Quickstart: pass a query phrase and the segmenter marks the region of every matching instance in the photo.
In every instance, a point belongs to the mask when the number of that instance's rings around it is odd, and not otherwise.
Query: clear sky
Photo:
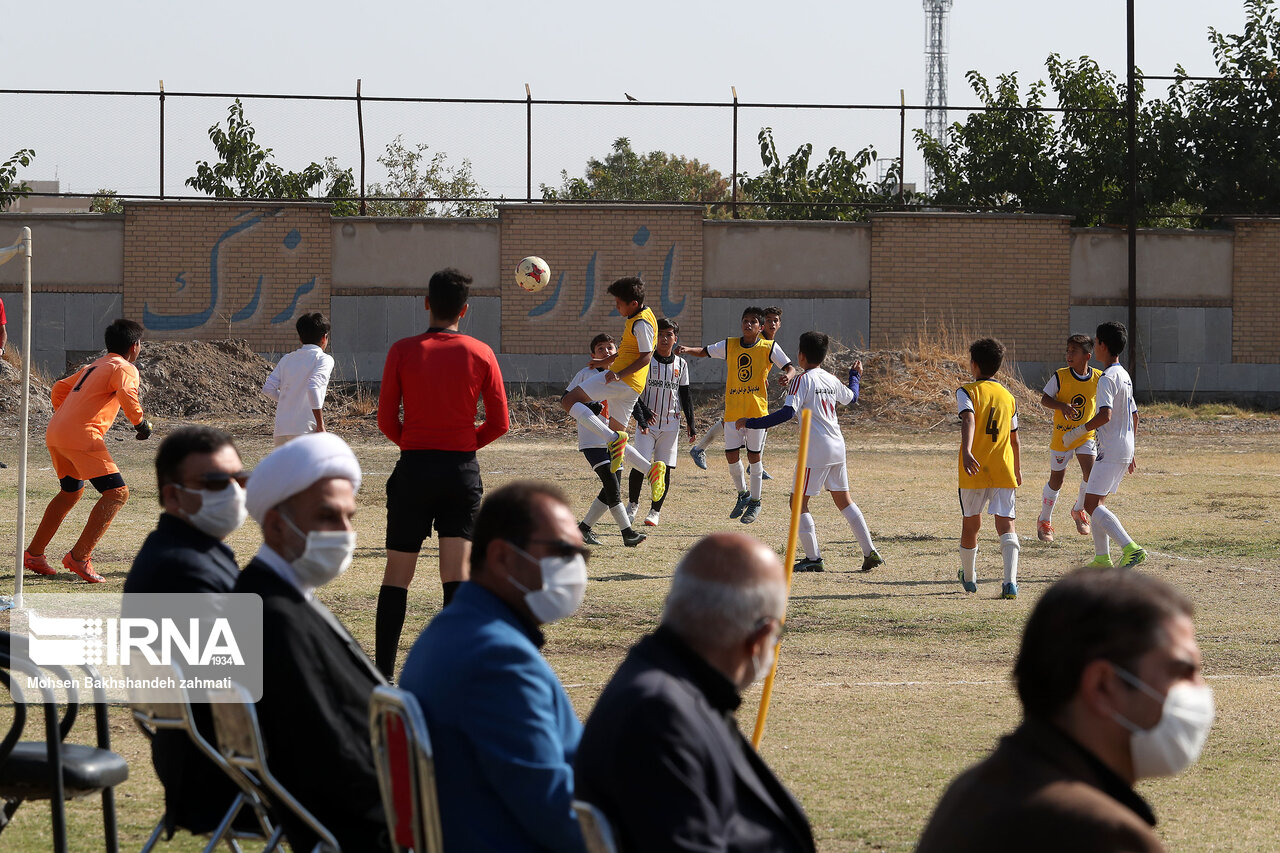
[[[768,3],[653,0],[642,5],[548,0],[541,2],[383,2],[366,6],[327,0],[261,2],[241,7],[173,0],[70,0],[23,5],[5,36],[2,87],[13,89],[155,90],[161,78],[167,91],[350,95],[361,77],[365,96],[523,98],[526,81],[537,99],[609,100],[728,101],[734,85],[742,102],[897,104],[902,89],[909,104],[924,104],[924,13],[919,0]],[[28,179],[59,178],[65,190],[155,193],[159,186],[157,101],[152,99],[0,96],[0,160],[21,146],[36,149],[36,161],[20,175]],[[990,77],[1015,70],[1023,83],[1044,77],[1046,55],[1089,56],[1122,77],[1125,60],[1125,0],[1076,0],[1070,4],[1004,0],[955,0],[950,18],[950,103],[956,107],[976,103],[963,77],[972,68]],[[638,150],[660,149],[702,159],[727,174],[732,169],[732,132],[728,110],[630,107],[547,107],[534,110],[534,182],[557,183],[561,168],[580,175],[588,155],[603,156],[614,137],[629,136]],[[365,113],[370,182],[382,176],[374,159],[395,135],[473,162],[476,177],[493,195],[524,196],[525,120],[524,107],[409,107],[369,104]],[[1194,76],[1215,73],[1206,31],[1239,32],[1244,20],[1241,0],[1137,0],[1136,57],[1145,74],[1169,74],[1179,62]],[[897,155],[898,114],[759,110],[740,111],[739,170],[759,172],[756,131],[772,125],[783,155],[809,140],[820,154],[833,145],[851,151],[872,144],[883,158]],[[359,167],[353,105],[247,101],[246,114],[283,167],[294,169],[329,155]],[[229,101],[174,98],[166,100],[166,191],[178,195],[198,159],[214,157],[205,131],[224,115]],[[906,179],[920,180],[920,166],[908,137]],[[908,113],[908,130],[923,123],[923,113]]]

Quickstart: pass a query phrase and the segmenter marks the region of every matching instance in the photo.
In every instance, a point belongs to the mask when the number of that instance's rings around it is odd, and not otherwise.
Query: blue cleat
[[[958,571],[958,578],[962,584],[964,591],[970,593],[977,593],[977,587],[976,582],[965,581],[963,568]]]
[[[742,515],[750,500],[750,492],[739,492],[735,505],[729,516],[730,519],[737,519]]]
[[[1016,583],[1002,583],[1001,599],[1012,600],[1017,598],[1017,593],[1018,591]]]
[[[695,446],[690,446],[689,452],[696,466],[705,471],[708,467],[705,451]]]

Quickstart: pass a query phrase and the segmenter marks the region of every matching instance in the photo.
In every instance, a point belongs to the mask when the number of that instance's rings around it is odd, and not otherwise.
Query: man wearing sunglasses
[[[163,509],[155,529],[149,534],[135,558],[124,585],[124,593],[230,593],[240,572],[233,551],[222,541],[246,520],[245,487],[248,475],[230,434],[210,427],[189,426],[175,430],[162,441],[155,460],[159,500]],[[203,755],[184,732],[160,730],[151,742],[153,764],[165,790],[165,823],[170,834],[178,827],[200,835],[214,830],[239,789]],[[215,737],[208,704],[194,704],[195,723],[209,741]]]
[[[570,805],[574,797],[573,762],[582,729],[563,686],[540,652],[544,639],[540,626],[573,615],[584,597],[587,555],[576,520],[562,491],[548,483],[514,482],[494,492],[483,502],[475,523],[469,581],[460,586],[451,604],[439,613],[416,640],[399,680],[420,702],[435,753],[442,830],[445,850],[488,851],[583,851],[583,841]]]

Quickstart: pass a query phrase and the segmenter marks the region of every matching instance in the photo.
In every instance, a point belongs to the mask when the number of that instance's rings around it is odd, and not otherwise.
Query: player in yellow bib
[[[1076,501],[1070,512],[1079,534],[1091,535],[1090,518],[1084,509],[1088,481],[1096,454],[1095,433],[1089,430],[1070,444],[1064,442],[1064,434],[1095,416],[1098,381],[1102,371],[1089,366],[1094,347],[1093,337],[1079,334],[1068,337],[1066,353],[1067,366],[1058,369],[1050,377],[1043,390],[1041,403],[1054,412],[1049,479],[1042,492],[1042,506],[1037,523],[1037,534],[1040,541],[1053,542],[1052,514],[1064,480],[1065,470],[1073,455],[1079,462],[1083,475]]]
[[[780,346],[762,335],[763,309],[753,306],[744,309],[741,322],[742,337],[723,340],[704,347],[679,347],[678,355],[724,359],[727,363],[723,424],[726,457],[738,498],[729,517],[745,524],[753,523],[760,515],[763,475],[762,453],[765,429],[738,429],[734,423],[741,418],[758,418],[768,413],[767,379],[774,365],[782,369],[784,385],[797,372]],[[740,450],[746,446],[750,472],[744,470],[740,458]]]
[[[962,386],[956,394],[961,430],[959,462],[959,495],[963,518],[960,548],[961,567],[958,578],[966,592],[977,592],[976,573],[977,536],[981,526],[981,514],[985,507],[995,517],[995,526],[1000,538],[1004,569],[1001,597],[1009,600],[1017,597],[1017,569],[1020,546],[1014,527],[1016,488],[1021,485],[1020,458],[1016,404],[1012,394],[993,378],[1001,366],[1005,350],[998,340],[986,338],[974,342],[970,348],[970,369],[975,381]]]
[[[611,471],[618,471],[624,461],[632,468],[645,474],[651,488],[651,501],[659,502],[666,490],[666,464],[659,460],[652,463],[628,443],[625,420],[629,418],[646,383],[655,343],[657,322],[652,310],[645,306],[645,285],[639,278],[629,277],[612,282],[607,291],[614,299],[618,311],[625,319],[617,355],[607,359],[592,358],[587,366],[608,369],[596,374],[563,395],[560,402],[563,409],[581,425],[606,441],[611,459]],[[594,402],[607,403],[611,414],[608,423],[592,412],[587,403]]]

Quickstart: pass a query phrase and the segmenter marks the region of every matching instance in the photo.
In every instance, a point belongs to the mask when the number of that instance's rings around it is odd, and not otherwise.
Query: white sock
[[[1004,568],[1004,584],[1016,584],[1020,545],[1018,536],[1014,531],[1000,536],[1000,544],[1002,552]]]
[[[860,508],[852,502],[840,511],[846,519],[851,529],[858,540],[864,556],[868,556],[874,549],[870,532]]]
[[[1126,547],[1135,541],[1129,535],[1113,512],[1100,503],[1092,515],[1092,522],[1094,529],[1101,527],[1109,537],[1117,542],[1122,547]]]
[[[631,526],[630,518],[626,509],[625,509],[621,503],[609,508],[609,510],[620,530],[626,529]]]
[[[798,538],[807,558],[811,560],[820,559],[820,551],[813,516],[806,512],[801,514],[799,521],[799,529]]]
[[[749,463],[751,499],[759,501],[761,498],[762,493],[763,471],[763,466],[762,462]]]
[[[583,521],[588,527],[592,527],[603,515],[609,508],[596,498],[592,503],[584,517]]]
[[[1080,485],[1077,497],[1075,503],[1072,508],[1072,512],[1079,512],[1083,510],[1085,501],[1088,482],[1087,480],[1083,480]]]
[[[1039,515],[1039,521],[1050,521],[1052,517],[1052,513],[1059,495],[1059,490],[1054,490],[1047,482],[1042,491],[1042,508]]]
[[[706,450],[717,436],[721,435],[723,431],[723,421],[711,425],[703,435],[696,440],[693,446],[701,450]]]
[[[1107,533],[1103,526],[1095,521],[1090,528],[1095,545],[1095,556],[1109,556],[1109,541]],[[1097,518],[1095,509],[1094,519]]]
[[[651,466],[651,462],[629,441],[623,453],[624,459],[624,463],[628,466],[643,473],[647,474]]]
[[[745,469],[742,460],[740,459],[736,462],[729,463],[729,470],[735,487],[738,493],[747,492],[746,476]]]
[[[976,583],[976,564],[977,548],[968,549],[961,546],[959,550],[960,556],[961,567],[964,573],[965,580],[972,583]]]
[[[606,441],[613,441],[616,431],[610,428],[606,422],[596,415],[584,403],[575,403],[568,413],[580,424],[584,426]]]

